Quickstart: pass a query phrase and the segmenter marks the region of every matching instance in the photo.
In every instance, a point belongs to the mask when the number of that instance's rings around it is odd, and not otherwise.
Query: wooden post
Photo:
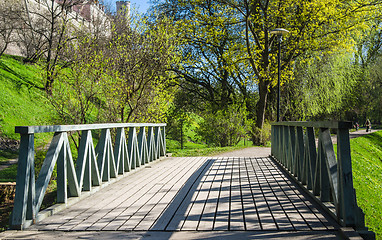
[[[34,134],[22,134],[20,144],[20,151],[19,155],[17,173],[15,198],[13,211],[10,224],[13,229],[17,229],[22,230],[27,220],[33,220],[35,215],[34,208],[34,195],[35,191],[34,186]]]
[[[339,190],[339,203],[340,213],[346,226],[351,226],[355,227],[356,223],[355,215],[356,209],[356,203],[354,197],[353,181],[352,172],[351,160],[350,145],[349,134],[348,129],[338,129],[337,138],[337,153],[340,173],[339,174],[340,189]]]

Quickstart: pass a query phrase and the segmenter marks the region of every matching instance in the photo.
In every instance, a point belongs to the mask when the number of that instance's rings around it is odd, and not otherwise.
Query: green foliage
[[[184,157],[207,156],[212,156],[220,153],[232,151],[245,148],[250,146],[248,144],[244,144],[244,141],[238,142],[240,143],[235,146],[225,147],[209,147],[205,144],[194,143],[190,141],[185,142],[184,147],[184,149],[180,149],[180,143],[177,141],[169,139],[167,139],[166,142],[167,152],[172,154],[173,157]]]
[[[226,109],[219,110],[215,112],[207,113],[204,117],[204,121],[200,125],[197,131],[198,135],[209,145],[214,146],[218,146],[223,147],[236,145],[242,137],[245,137],[248,130],[248,126],[250,123],[247,119],[247,113],[245,109],[239,105],[231,105]]]
[[[16,159],[18,157],[18,153],[10,150],[3,150],[5,151],[0,151],[0,163],[8,161],[10,159]]]
[[[366,215],[366,225],[377,234],[377,239],[382,239],[382,200],[382,143],[382,131],[380,131],[350,140],[351,146],[352,162],[354,186],[356,190],[358,204],[362,209]]]
[[[104,63],[102,60],[102,53],[98,54],[94,54],[94,46],[91,38],[85,37],[75,44],[70,50],[73,54],[73,63],[58,74],[56,83],[49,98],[52,105],[60,117],[60,120],[67,124],[82,124],[96,122],[100,103],[99,95],[101,94],[101,83],[104,78]]]
[[[11,166],[0,171],[0,182],[14,182],[16,181],[17,171],[17,164],[13,165],[11,165]]]
[[[324,56],[338,50],[349,49],[355,45],[352,37],[365,27],[379,10],[380,6],[379,2],[365,0],[348,2],[327,0],[299,1],[292,0],[262,1],[235,1],[231,0],[215,1],[193,0],[168,0],[158,5],[158,9],[162,9],[162,14],[173,15],[179,30],[179,37],[184,41],[181,67],[175,70],[182,80],[181,85],[184,93],[196,100],[189,102],[200,109],[209,104],[222,108],[242,98],[246,102],[254,89],[259,95],[255,110],[255,104],[247,104],[247,109],[255,114],[251,118],[256,121],[256,127],[262,129],[265,119],[270,120],[275,118],[274,114],[266,114],[268,96],[268,92],[274,92],[277,81],[277,37],[270,34],[270,30],[281,27],[287,29],[291,32],[284,38],[281,46],[282,50],[282,83],[292,82],[296,60],[303,61],[307,52],[320,54]],[[340,76],[323,89],[316,88],[312,109],[313,114],[333,112],[335,108],[324,109],[325,104],[331,100],[330,107],[335,104],[331,97],[341,95],[334,100],[340,100],[348,89],[342,90],[344,77]],[[334,87],[336,91],[327,91],[329,87]],[[300,115],[306,116],[311,114],[304,112]],[[326,77],[326,81],[337,73]],[[303,111],[306,109],[300,106],[299,110]],[[276,98],[271,98],[274,104]],[[297,99],[293,104],[299,104]],[[250,85],[257,84],[257,88]]]
[[[126,24],[124,19],[117,18],[110,35],[106,39],[80,32],[78,34],[77,41],[66,51],[74,55],[71,64],[57,75],[59,82],[55,83],[50,100],[63,121],[73,124],[99,122],[165,122],[167,111],[177,90],[173,87],[176,82],[171,71],[171,66],[176,64],[177,60],[176,39],[174,35],[174,27],[170,23],[170,19],[164,18],[154,26],[149,24],[145,19],[137,17],[132,24]]]
[[[264,125],[262,129],[257,127],[256,125],[252,123],[249,130],[250,131],[250,135],[252,139],[252,142],[257,146],[265,146],[268,144],[269,144],[271,136],[271,125],[268,123],[264,123]]]
[[[296,120],[317,119],[330,117],[332,119],[345,119],[344,112],[352,107],[350,101],[354,90],[357,90],[357,66],[354,65],[351,53],[344,53],[329,54],[317,56],[309,61],[297,61],[296,66],[295,80],[285,83],[285,97],[282,98],[283,103],[281,104],[284,118],[286,120]]]
[[[197,133],[197,129],[199,125],[203,120],[201,117],[194,113],[190,112],[185,112],[181,109],[174,107],[172,107],[168,113],[167,117],[166,136],[170,139],[178,141],[180,149],[181,141],[186,142],[200,142],[200,138]]]
[[[358,83],[358,90],[354,94],[357,98],[357,104],[355,108],[358,113],[363,117],[362,121],[365,121],[368,117],[373,122],[382,122],[382,111],[381,107],[382,103],[382,97],[381,93],[382,89],[382,55],[379,55],[374,62],[367,67],[363,72],[360,72],[360,77]]]

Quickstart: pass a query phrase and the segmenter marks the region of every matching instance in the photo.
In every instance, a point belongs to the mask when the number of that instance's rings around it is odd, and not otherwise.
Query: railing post
[[[282,162],[285,167],[288,168],[288,156],[289,150],[288,139],[289,139],[288,132],[288,126],[283,126],[282,129],[283,127],[282,147],[283,147],[282,152]]]
[[[138,142],[137,138],[136,129],[135,127],[130,127],[129,130],[128,143],[128,147],[129,155],[131,163],[131,169],[135,169],[140,166],[140,157],[138,147]]]
[[[166,135],[165,126],[163,126],[162,128],[161,126],[162,133],[162,137],[163,151],[163,155],[161,156],[166,156]]]
[[[61,144],[61,148],[57,162],[57,202],[60,203],[66,203],[67,201],[67,186],[66,182],[67,176],[66,156],[66,152],[64,144]]]
[[[289,143],[287,144],[290,144],[289,153],[289,167],[288,167],[290,172],[296,176],[295,167],[295,158],[296,144],[295,127],[293,126],[289,126]]]
[[[15,197],[13,210],[10,224],[13,229],[17,229],[22,230],[25,226],[27,220],[32,221],[35,219],[35,185],[34,162],[34,134],[21,134],[20,149],[17,172]]]
[[[307,136],[308,160],[308,164],[307,168],[308,172],[308,179],[307,177],[308,185],[308,189],[313,189],[316,176],[315,177],[316,171],[316,166],[317,156],[316,145],[315,141],[314,128],[312,127],[307,127],[307,133],[306,131]]]
[[[275,139],[276,137],[275,134],[276,136],[275,131],[275,127],[273,124],[271,127],[271,155],[276,156],[275,151]]]
[[[149,162],[148,149],[146,136],[146,132],[145,127],[140,127],[139,133],[138,136],[138,147],[141,160],[141,164],[143,165]]]
[[[302,177],[302,168],[304,157],[304,141],[303,128],[301,127],[296,127],[296,133],[297,131],[296,138],[296,144],[295,149],[296,147],[295,154],[295,170],[294,170],[296,174],[298,179],[301,181]]]
[[[337,138],[338,138],[337,143],[338,146],[337,151],[339,170],[340,171],[339,176],[340,185],[341,187],[339,193],[339,203],[340,213],[343,219],[345,226],[356,226],[356,219],[355,215],[356,209],[356,203],[354,197],[353,181],[351,161],[349,134],[348,129],[344,129],[340,128],[342,129],[338,129]]]

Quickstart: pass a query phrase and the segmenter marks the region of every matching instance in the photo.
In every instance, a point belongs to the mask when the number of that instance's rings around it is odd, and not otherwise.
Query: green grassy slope
[[[52,112],[44,92],[40,71],[37,67],[33,65],[23,64],[21,59],[9,56],[2,56],[0,60],[0,134],[4,137],[15,139],[19,139],[19,135],[14,132],[14,127],[22,125],[42,125],[51,124]]]
[[[356,192],[358,205],[361,207],[366,215],[366,225],[377,234],[377,239],[382,239],[382,163],[382,130],[368,135],[351,140],[351,146],[352,162],[354,185]]]

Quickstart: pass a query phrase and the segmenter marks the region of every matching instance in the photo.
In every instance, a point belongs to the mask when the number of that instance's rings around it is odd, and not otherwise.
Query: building
[[[117,16],[125,16],[127,18],[131,17],[130,16],[130,1],[116,1],[116,10]]]
[[[49,16],[54,11],[56,15],[62,10],[57,6],[65,4],[64,15],[68,22],[70,27],[74,29],[83,29],[95,34],[99,34],[102,30],[102,34],[110,34],[111,24],[110,16],[105,11],[105,7],[96,0],[20,0],[26,13],[28,24],[36,28],[40,28],[43,32],[44,26],[37,19],[39,15],[47,14]],[[13,55],[26,56],[18,43],[17,45],[18,39],[9,45],[5,53]],[[14,38],[18,38],[19,34],[14,33]],[[54,1],[54,6],[52,9],[52,1]]]

